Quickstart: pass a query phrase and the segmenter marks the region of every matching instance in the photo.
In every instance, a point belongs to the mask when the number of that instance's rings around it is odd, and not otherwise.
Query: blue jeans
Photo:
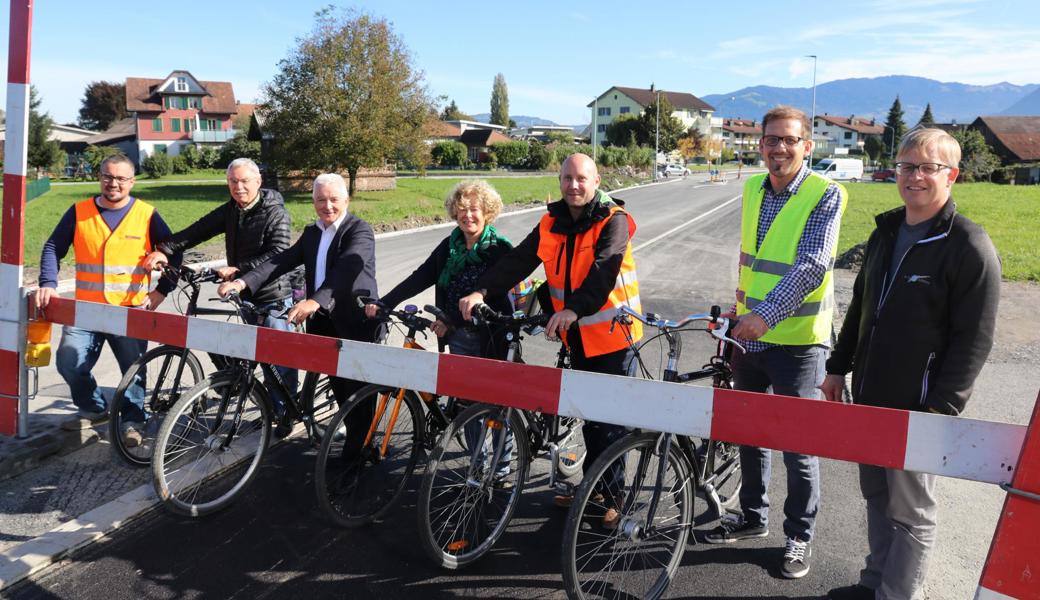
[[[744,391],[767,392],[780,395],[820,399],[818,387],[825,376],[825,362],[830,350],[820,346],[775,346],[760,352],[748,353],[735,352],[731,363],[736,389]],[[784,531],[786,536],[804,541],[812,540],[820,499],[819,465],[817,457],[794,453],[784,452],[783,457],[787,473],[787,495],[784,505]],[[739,494],[742,511],[747,522],[768,527],[769,500],[767,490],[771,475],[771,450],[741,445],[740,452],[743,484]]]
[[[252,313],[247,314],[246,320],[247,324],[265,327],[283,331],[291,331],[292,329],[286,319],[274,318],[293,306],[292,297],[288,297],[263,305],[257,305],[258,310],[269,313],[260,323]],[[290,393],[295,394],[298,387],[298,370],[276,365],[274,368],[282,378]],[[270,383],[267,387],[275,412],[279,415],[284,412],[287,399],[283,398],[282,394],[274,383]]]
[[[64,326],[55,361],[56,368],[69,386],[74,405],[82,412],[98,413],[107,410],[107,404],[91,371],[98,360],[103,344],[107,342],[118,363],[121,373],[126,373],[134,361],[141,357],[147,349],[147,341],[106,333],[95,332],[70,326]],[[144,397],[143,382],[140,377],[128,387],[125,394],[130,403],[125,409],[123,418],[128,421],[144,421],[143,405]]]

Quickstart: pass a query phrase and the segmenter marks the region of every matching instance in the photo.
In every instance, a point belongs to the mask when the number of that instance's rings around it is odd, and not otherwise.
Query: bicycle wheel
[[[420,488],[418,507],[420,538],[427,554],[436,564],[449,569],[457,569],[468,565],[488,552],[504,532],[514,512],[526,480],[529,463],[525,426],[518,413],[501,407],[475,404],[462,412],[446,429],[431,453]],[[508,452],[511,433],[513,450]]]
[[[716,516],[721,517],[725,510],[738,502],[742,481],[739,446],[734,444],[712,440],[706,440],[701,443],[707,444],[707,457],[702,475],[702,482],[713,498],[709,498],[709,503],[715,508]]]
[[[310,432],[316,440],[321,437],[321,429],[313,426],[318,422],[329,419],[335,415],[337,410],[336,400],[332,390],[331,377],[320,373],[307,372],[299,393],[299,408],[303,415],[305,424],[312,428]]]
[[[611,445],[595,462],[579,487],[566,521],[562,550],[564,582],[569,598],[656,598],[664,593],[679,566],[693,519],[693,484],[687,461],[674,439],[662,466],[660,446],[663,434],[649,433],[628,435]],[[655,489],[660,489],[655,510],[649,514]],[[608,512],[615,511],[612,515],[608,526]]]
[[[208,377],[186,393],[169,412],[160,429],[152,462],[153,482],[158,497],[174,512],[194,517],[211,513],[228,505],[255,477],[270,438],[271,431],[269,402],[260,383],[254,380],[251,392],[242,399],[238,373],[222,372]],[[238,414],[241,418],[236,430],[234,425]]]
[[[581,473],[583,464],[587,455],[587,450],[581,433],[583,421],[577,418],[565,417],[560,417],[559,430],[562,436],[558,447],[559,455],[557,462],[557,470],[564,477],[571,477]]]
[[[413,391],[372,384],[362,388],[337,412],[328,425],[317,456],[315,472],[315,484],[319,506],[338,524],[348,527],[357,527],[379,519],[394,506],[407,485],[422,452],[423,412],[418,396]]]
[[[189,350],[173,346],[163,345],[148,351],[133,363],[124,375],[115,391],[110,406],[109,439],[114,453],[127,464],[136,467],[145,467],[150,464],[156,435],[167,412],[185,392],[195,386],[205,376],[199,359]],[[137,410],[126,396],[127,389],[136,383],[143,386],[143,412]]]

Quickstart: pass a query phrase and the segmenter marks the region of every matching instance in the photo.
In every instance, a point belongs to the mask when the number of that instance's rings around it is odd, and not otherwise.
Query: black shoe
[[[781,573],[785,578],[792,579],[800,578],[804,576],[809,572],[810,566],[811,548],[808,542],[802,541],[795,538],[788,537],[786,541],[785,551],[781,567]]]
[[[292,432],[293,428],[293,424],[286,415],[282,415],[277,419],[277,423],[273,433],[277,439],[283,439],[289,436]]]
[[[719,526],[705,536],[705,542],[713,544],[728,544],[747,539],[760,538],[768,537],[768,529],[763,526],[745,521],[741,516],[734,518],[724,518]]]
[[[828,592],[827,600],[875,600],[875,590],[859,584],[851,585],[833,589]]]

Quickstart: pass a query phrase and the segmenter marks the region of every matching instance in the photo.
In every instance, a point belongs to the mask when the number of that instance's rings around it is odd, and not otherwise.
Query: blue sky
[[[811,87],[814,62],[803,55],[817,54],[817,83],[846,78],[902,74],[975,84],[1040,83],[1040,14],[1034,0],[866,0],[858,2],[812,2],[674,3],[570,2],[413,2],[387,0],[349,5],[389,19],[423,71],[432,94],[453,98],[468,113],[487,112],[494,74],[503,72],[509,85],[510,113],[540,116],[566,125],[589,122],[588,102],[613,85],[662,88],[704,96],[761,84],[788,87]],[[32,79],[42,94],[45,109],[59,122],[75,121],[85,85],[92,80],[123,81],[127,76],[162,77],[175,69],[186,69],[202,80],[231,80],[239,101],[255,101],[297,38],[311,31],[314,13],[328,1],[234,0],[151,3],[122,1],[42,0],[35,2]],[[0,19],[6,59],[8,16],[6,3]]]

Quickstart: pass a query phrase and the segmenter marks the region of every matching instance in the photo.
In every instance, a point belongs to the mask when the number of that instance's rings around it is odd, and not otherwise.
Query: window
[[[182,77],[177,77],[176,81],[175,86],[176,91],[181,92],[188,92],[188,86],[187,82],[186,77],[180,76]]]
[[[166,96],[164,98],[164,107],[167,108],[172,108],[172,97]]]
[[[177,98],[177,107],[181,109],[188,109],[188,98],[183,96]]]
[[[171,121],[171,132],[180,132],[181,128],[181,123],[180,119],[173,118]]]
[[[630,107],[628,106],[624,106],[620,107],[619,112],[621,114],[626,114],[630,112]]]
[[[153,149],[154,154],[167,154],[167,144],[156,144]]]
[[[189,97],[188,100],[188,105],[190,108],[201,109],[202,107],[202,97]]]
[[[162,118],[152,118],[152,132],[163,132],[162,122]]]
[[[207,131],[209,130],[218,131],[220,130],[220,126],[219,122],[215,119],[200,119],[200,130]]]
[[[192,132],[195,128],[195,123],[193,119],[184,118],[183,121],[183,127],[185,132]]]
[[[598,124],[597,127],[597,132],[598,132],[602,133],[606,131],[608,125],[604,124]]]
[[[847,140],[851,140],[853,136],[853,132],[849,131],[846,131],[844,134],[844,139]]]
[[[611,108],[609,107],[599,107],[598,110],[598,116],[610,116],[611,114]]]

